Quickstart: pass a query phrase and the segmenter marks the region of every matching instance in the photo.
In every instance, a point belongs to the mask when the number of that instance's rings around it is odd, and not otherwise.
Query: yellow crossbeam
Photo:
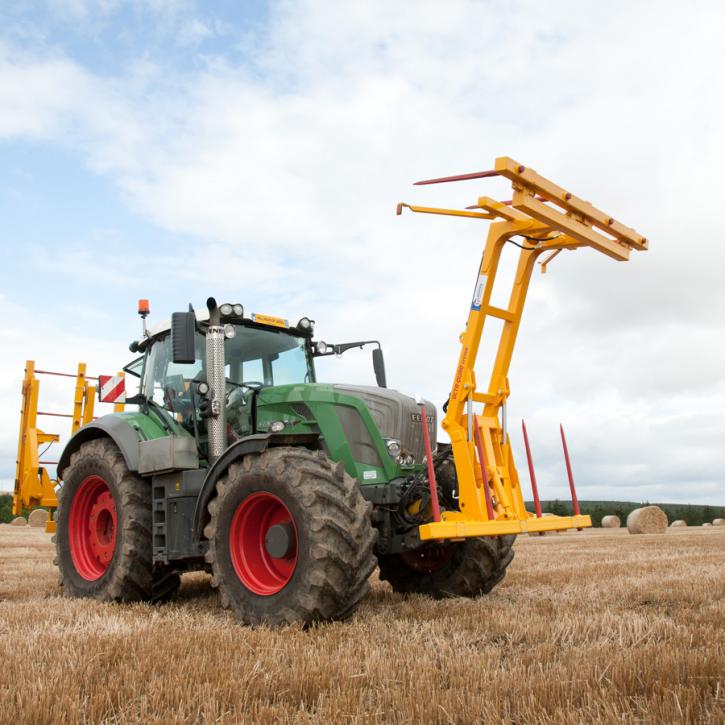
[[[540,532],[587,528],[592,526],[591,519],[587,514],[578,516],[564,517],[549,516],[540,518],[530,517],[519,520],[508,520],[502,519],[491,521],[454,520],[450,521],[445,520],[424,524],[419,527],[419,534],[422,541],[443,540]]]
[[[495,163],[495,170],[513,182],[514,189],[525,187],[532,195],[537,194],[544,197],[562,207],[568,212],[586,217],[591,225],[597,226],[620,241],[639,250],[648,250],[648,240],[633,229],[622,224],[609,215],[594,207],[590,202],[582,200],[566,190],[541,176],[532,169],[528,168],[508,157],[498,157]]]

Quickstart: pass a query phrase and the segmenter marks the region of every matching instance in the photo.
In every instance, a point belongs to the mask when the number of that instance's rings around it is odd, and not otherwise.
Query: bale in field
[[[712,523],[706,522],[702,524],[702,527],[711,527],[714,525],[710,524]]]
[[[627,518],[627,528],[630,534],[664,534],[668,526],[668,520],[667,516],[663,510],[656,506],[646,506],[632,511]]]
[[[48,511],[39,507],[31,512],[28,518],[28,524],[33,527],[44,527],[48,519]]]
[[[615,515],[607,515],[602,518],[601,523],[601,528],[620,528],[621,524],[620,518]]]
[[[16,526],[24,526],[28,523],[27,522],[25,518],[21,516],[18,516],[11,521],[11,525]]]
[[[687,527],[688,525],[686,521],[682,520],[674,520],[670,526],[671,528],[680,527]]]
[[[725,526],[725,519],[721,518],[717,518],[713,520],[713,526]]]

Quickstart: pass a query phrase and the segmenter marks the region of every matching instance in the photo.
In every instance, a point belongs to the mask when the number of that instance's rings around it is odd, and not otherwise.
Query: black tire
[[[94,598],[106,601],[137,601],[153,599],[153,581],[151,523],[151,494],[149,484],[128,470],[123,457],[115,444],[110,439],[97,439],[85,443],[71,457],[70,465],[64,471],[64,481],[58,496],[58,518],[55,538],[57,558],[55,562],[59,568],[61,586],[72,596]],[[74,500],[85,482],[96,477],[102,479],[112,495],[116,513],[115,540],[112,557],[102,575],[94,579],[82,575],[74,562],[71,550],[71,512]]]
[[[154,566],[152,584],[152,591],[147,600],[154,604],[164,604],[171,600],[179,589],[181,583],[181,579],[178,572],[169,567],[158,566]]]
[[[427,545],[413,552],[379,557],[380,578],[390,583],[394,591],[407,594],[414,593],[425,594],[435,598],[460,597],[476,597],[490,592],[504,577],[508,566],[514,558],[513,544],[516,536],[505,536],[467,539],[463,542]]]
[[[203,532],[210,543],[206,558],[213,568],[212,585],[219,589],[222,606],[230,608],[243,623],[275,625],[344,619],[352,614],[369,589],[368,580],[377,563],[373,551],[377,535],[370,518],[371,505],[363,498],[356,480],[347,474],[342,463],[334,464],[322,453],[294,447],[279,447],[245,457],[242,461],[233,463],[226,474],[217,484],[217,496],[209,505],[210,521]],[[232,559],[232,531],[237,532],[235,514],[248,510],[251,500],[277,499],[286,508],[296,532],[294,554],[290,553],[289,578],[280,590],[269,593],[256,592],[242,580]]]

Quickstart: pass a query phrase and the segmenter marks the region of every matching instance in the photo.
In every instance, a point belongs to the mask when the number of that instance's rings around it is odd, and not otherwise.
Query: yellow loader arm
[[[461,335],[461,350],[450,393],[447,412],[442,425],[450,437],[458,481],[459,511],[443,511],[419,529],[421,540],[452,539],[591,527],[590,516],[578,515],[563,517],[527,513],[506,429],[506,402],[509,394],[508,373],[531,276],[537,259],[543,254],[542,269],[562,250],[589,246],[618,261],[627,261],[631,251],[648,249],[647,239],[607,214],[510,158],[500,156],[491,171],[417,182],[421,185],[499,176],[512,181],[513,198],[503,202],[484,196],[465,211],[398,204],[397,213],[407,208],[414,212],[483,219],[490,222],[465,331]],[[491,306],[490,301],[503,246],[514,237],[519,237],[520,255],[507,309]],[[486,393],[478,391],[474,369],[485,321],[490,316],[504,321]],[[478,403],[483,409],[473,412]]]
[[[40,447],[59,442],[60,434],[45,432],[38,427],[37,416],[52,416],[72,419],[71,434],[75,433],[79,428],[93,420],[95,387],[88,383],[85,363],[79,363],[76,375],[36,369],[34,360],[27,360],[21,389],[22,401],[12,507],[12,515],[21,516],[24,510],[39,507],[49,508],[49,514],[45,532],[55,533],[55,522],[51,514],[58,505],[56,493],[57,480],[51,478],[45,466],[57,462],[40,460]],[[40,382],[36,376],[40,374],[76,378],[73,413],[44,412],[38,409]]]

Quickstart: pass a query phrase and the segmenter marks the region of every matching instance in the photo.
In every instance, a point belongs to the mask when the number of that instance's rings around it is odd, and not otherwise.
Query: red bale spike
[[[489,520],[494,521],[494,513],[492,499],[488,482],[487,467],[478,418],[474,416],[474,426],[475,444],[477,449],[482,478],[482,483],[484,490],[487,513]]]
[[[532,491],[534,500],[535,510],[537,518],[542,518],[542,513],[535,474],[527,431],[524,420],[522,418],[522,428],[530,477]]]
[[[414,182],[414,185],[425,185],[450,182],[500,176],[499,172],[495,170],[489,170],[487,171],[477,172],[466,174],[431,179]]]
[[[566,465],[569,485],[572,501],[572,507],[574,515],[580,515],[580,510],[575,488],[572,471],[568,449],[564,431],[562,423],[560,425],[560,431]]]
[[[423,430],[423,436],[426,454],[427,466],[433,515],[433,519],[436,523],[441,521],[441,516],[438,497],[437,484],[432,456],[432,451],[428,426],[426,409],[424,405],[421,405],[421,414]]]

